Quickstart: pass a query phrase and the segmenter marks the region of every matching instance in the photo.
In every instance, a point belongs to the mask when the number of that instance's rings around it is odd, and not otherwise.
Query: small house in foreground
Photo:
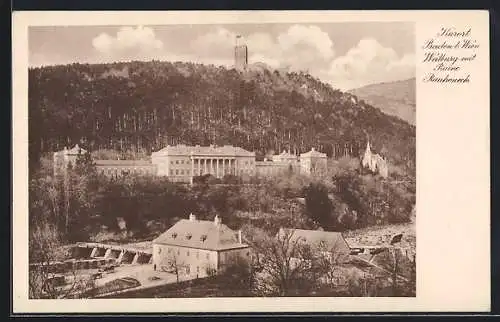
[[[346,241],[340,232],[336,232],[315,230],[307,230],[299,229],[281,228],[276,237],[280,239],[289,238],[290,242],[309,246],[313,252],[320,252],[328,257],[333,261],[342,262],[348,259],[350,253],[350,249]]]
[[[188,219],[182,219],[153,241],[153,265],[155,270],[160,270],[189,275],[195,275],[200,277],[212,274],[223,272],[225,268],[241,259],[245,261],[249,262],[251,257],[251,251],[250,246],[242,242],[242,238],[241,231],[234,231],[221,222],[220,216],[216,216],[213,221],[197,220],[195,215],[191,214]]]

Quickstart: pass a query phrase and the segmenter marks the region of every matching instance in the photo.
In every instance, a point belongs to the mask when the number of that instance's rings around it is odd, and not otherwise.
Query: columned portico
[[[191,156],[191,171],[190,182],[193,183],[193,177],[198,176],[210,174],[218,178],[223,178],[226,174],[237,175],[237,165],[235,157],[224,157],[220,158],[216,157],[195,156]]]

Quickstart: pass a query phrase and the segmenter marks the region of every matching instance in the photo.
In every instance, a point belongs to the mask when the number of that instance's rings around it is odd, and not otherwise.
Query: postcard
[[[13,17],[13,306],[14,313],[337,312],[490,311],[489,22],[488,11],[300,11],[14,12]]]

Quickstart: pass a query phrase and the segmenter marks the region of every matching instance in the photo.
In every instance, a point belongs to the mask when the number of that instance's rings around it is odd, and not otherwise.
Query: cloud
[[[191,42],[191,47],[195,53],[199,56],[210,57],[227,57],[227,59],[232,58],[233,48],[235,41],[236,34],[233,32],[221,27],[219,27],[214,30],[202,35],[197,37],[195,40]]]
[[[135,59],[139,60],[144,59],[153,59],[159,54],[163,53],[164,43],[156,37],[154,30],[148,27],[138,26],[136,27],[123,27],[113,36],[106,33],[102,33],[93,39],[92,42],[93,47],[101,57],[102,59],[107,60],[113,59],[120,60],[131,60]]]
[[[263,32],[257,32],[244,35],[244,40],[249,49],[249,63],[262,62],[273,68],[287,68],[293,71],[308,71],[312,75],[332,84],[333,86],[344,90],[373,83],[391,81],[415,77],[415,54],[409,53],[400,56],[393,48],[383,46],[375,38],[364,38],[342,55],[336,56],[334,43],[327,32],[315,25],[293,25],[276,35]],[[148,60],[191,61],[199,63],[229,66],[233,65],[234,46],[237,33],[224,27],[217,27],[209,29],[190,42],[184,42],[175,35],[165,35],[161,40],[152,28],[140,26],[136,27],[123,27],[114,36],[103,32],[91,40],[96,54],[96,61],[104,62],[124,60]]]
[[[333,43],[328,34],[316,26],[293,25],[283,32],[274,37],[269,34],[260,32],[253,33],[246,35],[244,40],[249,49],[249,56],[250,63],[255,62],[263,62],[275,68],[288,66],[294,69],[309,69],[320,68],[327,65],[329,61],[334,55]],[[190,44],[194,51],[204,54],[209,57],[216,56],[221,57],[226,57],[228,66],[233,64],[233,48],[237,34],[225,28],[219,27],[197,38]]]
[[[345,55],[337,57],[331,62],[330,69],[327,74],[331,81],[342,89],[361,86],[371,83],[384,82],[399,80],[414,77],[415,73],[415,58],[414,54],[406,54],[401,57],[399,57],[395,50],[391,48],[382,46],[378,41],[372,38],[366,38],[360,40],[356,46],[348,50]]]
[[[278,44],[282,51],[290,54],[299,50],[310,52],[314,51],[313,57],[317,55],[326,60],[330,59],[334,56],[333,43],[328,34],[316,26],[293,25],[286,32],[279,35],[278,38]]]

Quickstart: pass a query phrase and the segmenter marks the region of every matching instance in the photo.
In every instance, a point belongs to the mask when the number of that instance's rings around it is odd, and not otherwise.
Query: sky
[[[108,26],[65,26],[29,27],[29,67],[75,63],[99,63],[136,60],[151,60],[188,61],[199,63],[229,66],[234,65],[234,48],[236,36],[241,35],[248,48],[249,64],[260,62],[268,65],[273,68],[286,68],[297,71],[305,71],[341,90],[351,89],[375,83],[404,80],[415,76],[415,28],[413,23],[395,22],[344,22],[325,24],[252,24],[212,25]]]

